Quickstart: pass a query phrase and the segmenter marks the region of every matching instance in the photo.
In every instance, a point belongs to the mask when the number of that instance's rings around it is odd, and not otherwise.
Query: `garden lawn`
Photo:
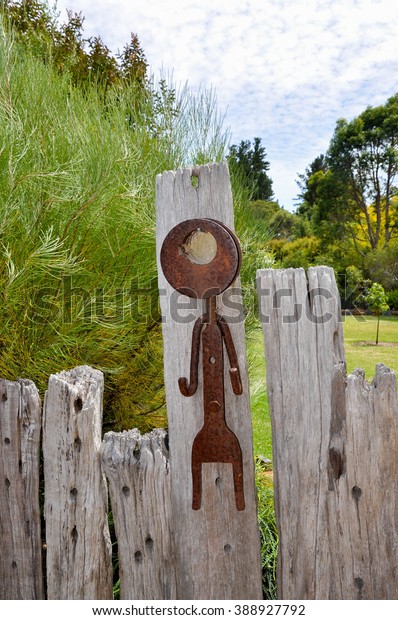
[[[398,317],[382,317],[380,320],[379,345],[375,345],[377,322],[377,318],[372,316],[356,317],[352,316],[344,317],[343,325],[347,367],[347,372],[350,373],[356,368],[362,368],[365,372],[368,382],[373,379],[376,364],[381,362],[398,372]]]
[[[368,382],[373,379],[376,364],[381,362],[398,372],[398,317],[382,317],[380,321],[379,344],[375,346],[377,318],[372,316],[359,317],[349,316],[343,318],[344,337],[348,375],[356,368],[364,369]],[[260,326],[248,335],[247,341],[251,399],[251,408],[253,424],[253,440],[255,457],[262,456],[272,460],[272,440],[271,425],[266,390],[264,348],[262,331]]]

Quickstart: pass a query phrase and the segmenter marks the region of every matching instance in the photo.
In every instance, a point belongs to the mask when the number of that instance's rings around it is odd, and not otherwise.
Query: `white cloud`
[[[137,33],[152,69],[156,75],[161,67],[173,74],[176,84],[188,81],[193,90],[200,84],[216,87],[220,110],[228,109],[227,122],[231,127],[233,141],[261,136],[269,158],[276,197],[288,208],[293,207],[293,199],[297,193],[296,176],[321,152],[327,148],[336,120],[340,117],[349,118],[359,113],[368,105],[380,104],[397,91],[398,59],[398,4],[387,0],[215,0],[173,0],[172,4],[159,0],[75,0],[58,0],[58,7],[81,11],[86,18],[85,29],[87,36],[100,34],[107,45],[115,52],[129,40],[131,31]]]

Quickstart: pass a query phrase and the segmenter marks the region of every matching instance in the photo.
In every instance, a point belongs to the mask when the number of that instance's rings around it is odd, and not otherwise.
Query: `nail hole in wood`
[[[8,488],[9,488],[11,484],[9,479],[7,478],[5,478],[5,484],[8,490]]]
[[[141,563],[143,558],[142,553],[141,551],[136,551],[134,555],[134,558],[137,563]]]
[[[357,576],[354,580],[354,584],[355,586],[360,592],[361,594],[361,591],[364,585],[364,582],[362,578],[358,577]]]
[[[76,526],[74,526],[73,530],[72,528],[71,536],[73,543],[76,544],[78,539],[78,532]]]
[[[12,561],[12,568],[15,569],[17,568],[17,563],[14,559],[14,561]]]
[[[232,549],[231,545],[227,544],[225,545],[224,546],[224,550],[227,555],[230,555],[232,551]]]
[[[5,391],[2,395],[2,402],[6,402],[8,399],[7,394]]]
[[[122,492],[126,498],[127,497],[130,495],[130,488],[126,485],[122,487]]]
[[[337,480],[341,477],[344,472],[344,459],[340,451],[334,448],[329,448],[329,461],[330,465],[333,475],[334,479]]]
[[[10,440],[7,436],[4,440],[4,442],[7,446],[8,445],[10,444]]]
[[[81,398],[79,396],[74,402],[74,408],[77,413],[81,411],[83,407],[83,402]]]
[[[145,541],[145,545],[147,550],[150,552],[152,551],[154,546],[154,542],[152,538],[149,536],[148,536]]]
[[[362,494],[362,489],[355,485],[352,489],[352,497],[357,501],[359,500]]]
[[[78,490],[76,488],[72,488],[70,492],[70,495],[72,499],[76,500],[78,494]]]
[[[79,437],[76,437],[74,440],[74,446],[77,451],[80,452],[82,443]]]
[[[215,481],[216,486],[219,488],[222,486],[222,479],[221,477],[217,477]]]

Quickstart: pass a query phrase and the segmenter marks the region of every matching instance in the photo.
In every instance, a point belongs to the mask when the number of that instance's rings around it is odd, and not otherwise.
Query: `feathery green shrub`
[[[163,368],[155,254],[155,178],[157,173],[196,161],[196,157],[212,160],[223,155],[226,134],[222,132],[211,94],[203,92],[195,99],[186,87],[169,102],[171,91],[164,81],[158,86],[152,81],[152,97],[132,83],[106,90],[106,98],[100,84],[74,87],[67,73],[61,75],[49,64],[45,64],[19,43],[0,22],[0,376],[10,379],[23,376],[34,380],[43,394],[50,374],[81,364],[88,364],[105,371],[105,422],[115,429],[137,426],[143,431],[164,423]]]

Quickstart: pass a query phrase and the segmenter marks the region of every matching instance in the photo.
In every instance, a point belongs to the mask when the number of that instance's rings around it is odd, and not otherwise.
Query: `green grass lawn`
[[[361,317],[344,317],[343,325],[347,367],[347,372],[351,373],[355,368],[361,368],[365,370],[367,380],[371,381],[374,375],[375,367],[377,363],[381,362],[398,372],[398,317],[383,317],[380,321],[379,345],[375,346],[377,318],[369,316]],[[271,425],[266,392],[264,349],[262,331],[259,325],[248,337],[247,343],[251,392],[251,406],[253,425],[253,440],[255,457],[261,455],[272,460]]]
[[[347,367],[347,372],[350,373],[356,368],[361,368],[365,370],[366,377],[369,382],[373,379],[376,364],[380,362],[393,369],[398,371],[398,317],[384,317],[380,320],[379,343],[377,347],[375,345],[377,318],[369,316],[363,317],[357,317],[349,316],[344,319],[343,325]]]

